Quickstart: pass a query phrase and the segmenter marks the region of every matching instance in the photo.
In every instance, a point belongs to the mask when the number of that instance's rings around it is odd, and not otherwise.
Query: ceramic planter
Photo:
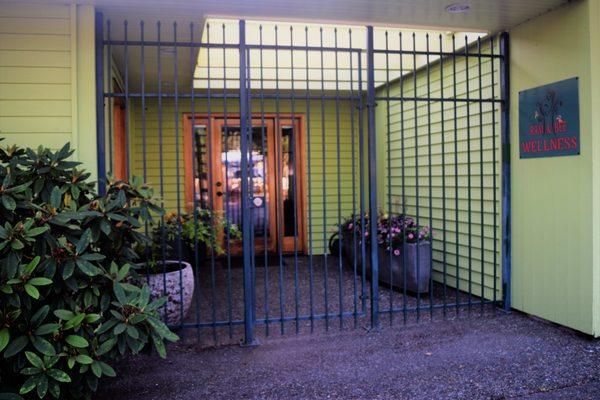
[[[161,272],[147,275],[147,280],[151,293],[152,300],[165,296],[167,297],[167,301],[164,306],[159,309],[159,315],[168,325],[173,326],[181,325],[191,306],[195,285],[193,267],[188,263],[183,261],[171,260],[167,260],[164,262],[157,262],[156,271],[162,271],[163,267],[167,272],[163,273]]]
[[[389,284],[399,289],[406,287],[407,291],[423,293],[429,293],[431,274],[431,242],[427,241],[422,241],[418,243],[408,243],[403,246],[407,254],[394,255],[384,248],[380,246],[378,248],[379,270],[379,281]],[[352,235],[345,235],[342,240],[344,254],[349,263],[353,265],[355,258],[357,265],[357,269],[362,268],[361,246],[357,239],[355,247]],[[369,249],[367,245],[366,260],[366,265],[367,277],[371,272],[371,267],[369,255]],[[406,283],[403,281],[406,275]],[[417,255],[417,245],[418,247],[418,258]]]

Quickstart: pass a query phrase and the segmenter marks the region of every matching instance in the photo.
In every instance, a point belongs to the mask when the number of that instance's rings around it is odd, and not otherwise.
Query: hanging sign
[[[519,134],[520,158],[532,158],[576,155],[580,154],[580,136],[578,82],[578,78],[572,78],[566,80],[526,90],[519,93]]]

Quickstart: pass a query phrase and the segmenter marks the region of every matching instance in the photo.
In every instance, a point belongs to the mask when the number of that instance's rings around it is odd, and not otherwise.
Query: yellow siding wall
[[[332,233],[338,229],[338,193],[341,193],[341,218],[351,216],[353,211],[352,164],[354,159],[356,173],[355,194],[357,213],[359,208],[358,163],[358,114],[354,111],[355,146],[356,156],[352,158],[352,145],[350,107],[347,102],[340,101],[339,110],[340,154],[340,164],[337,163],[337,130],[335,101],[325,101],[325,167],[322,161],[322,153],[321,105],[319,101],[310,101],[310,123],[307,117],[304,129],[305,135],[310,128],[311,155],[306,154],[306,160],[311,166],[311,176],[308,180],[310,195],[309,209],[312,232],[313,253],[321,253]],[[190,102],[182,99],[179,103],[179,114],[175,114],[174,101],[164,100],[162,133],[163,137],[163,167],[164,199],[166,208],[173,210],[177,209],[177,195],[179,191],[181,210],[184,210],[184,179],[182,114],[191,112]],[[160,188],[158,109],[156,100],[147,99],[146,128],[148,173],[147,180],[159,194]],[[143,151],[142,142],[142,114],[139,102],[132,102],[130,136],[132,173],[141,176]],[[327,219],[323,222],[324,207],[323,192],[323,168],[325,168],[325,176],[327,191],[326,203]],[[295,100],[295,115],[306,114],[306,102]],[[221,100],[212,100],[211,113],[223,113],[224,108]],[[194,111],[198,113],[207,113],[206,103],[196,100]],[[280,113],[291,113],[290,101],[280,101]],[[264,113],[274,113],[276,109],[274,102],[265,100]],[[227,107],[227,113],[232,114],[237,113],[238,107],[237,102],[230,102]],[[176,119],[179,124],[179,151],[175,149],[175,129]],[[338,170],[341,175],[341,188],[337,184]],[[258,100],[252,111],[258,112]],[[176,186],[178,173],[180,178],[180,186]],[[178,156],[180,169],[175,169]],[[304,190],[308,198],[308,189]],[[322,239],[325,232],[326,240]]]
[[[455,287],[458,274],[460,290],[468,290],[469,269],[471,269],[472,293],[478,297],[482,292],[482,271],[484,282],[484,296],[489,299],[497,298],[501,300],[500,231],[500,131],[498,107],[483,103],[481,111],[478,104],[456,103],[456,114],[453,103],[419,101],[415,108],[415,102],[378,101],[377,117],[379,197],[383,212],[403,212],[402,198],[404,194],[406,214],[418,218],[421,225],[431,225],[434,231],[433,252],[435,279],[443,282],[444,260],[448,285]],[[479,64],[477,58],[470,56],[468,64],[470,98],[492,98],[492,63],[489,58],[481,61],[481,89],[479,85]],[[456,97],[467,98],[467,63],[465,57],[456,57]],[[410,74],[389,87],[390,96],[414,97],[415,75]],[[455,97],[452,59],[444,59],[443,64],[443,94],[445,98]],[[441,64],[431,64],[429,71],[429,97],[441,98],[442,80],[440,74]],[[427,98],[427,68],[416,72],[416,97]],[[489,41],[482,43],[482,53],[489,53]],[[494,95],[499,98],[498,75],[496,75]],[[387,87],[378,89],[378,96],[387,96]],[[471,178],[469,204],[469,171]],[[497,74],[498,62],[493,63]],[[479,159],[482,148],[483,160]],[[404,171],[402,156],[404,150]]]
[[[36,147],[40,145],[58,148],[70,141],[74,146],[85,142],[85,148],[76,153],[75,158],[85,161],[85,167],[95,173],[95,161],[94,64],[93,20],[94,10],[91,6],[24,4],[9,2],[0,4],[0,136],[6,138],[5,144],[15,143],[22,146]]]
[[[591,88],[590,31],[589,7],[595,1],[580,1],[569,4],[517,27],[511,31],[511,136],[512,190],[513,308],[589,333],[600,334],[593,330],[593,284],[594,280],[593,251],[599,244],[593,242],[593,210],[598,208],[598,198],[593,199],[593,160],[594,144],[600,132],[592,132],[592,114],[597,120],[599,111],[590,107]],[[518,93],[522,90],[554,82],[575,76],[579,76],[580,127],[581,154],[577,156],[519,160],[518,133]],[[593,65],[595,71],[599,65]]]

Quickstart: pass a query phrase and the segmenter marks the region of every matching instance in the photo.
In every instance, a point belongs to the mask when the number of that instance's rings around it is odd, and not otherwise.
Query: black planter
[[[404,247],[406,254],[390,255],[389,251],[379,245],[378,249],[379,271],[378,277],[380,281],[402,290],[405,286],[407,291],[423,293],[428,293],[429,291],[431,276],[431,244],[428,240],[417,243],[407,243]],[[357,238],[355,246],[353,246],[354,239],[352,235],[345,235],[342,240],[343,247],[346,258],[351,265],[354,265],[354,259],[356,259],[357,270],[362,269],[361,245]],[[371,273],[371,264],[370,259],[369,246],[367,246],[366,253],[366,266],[367,278]],[[417,258],[417,245],[419,253]],[[406,282],[403,281],[406,274]]]

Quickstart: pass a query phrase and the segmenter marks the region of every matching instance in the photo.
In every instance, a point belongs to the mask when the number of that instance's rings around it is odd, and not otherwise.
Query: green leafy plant
[[[181,243],[182,249],[186,249],[188,253],[193,253],[197,245],[203,251],[213,252],[217,255],[223,254],[224,250],[221,245],[220,234],[224,239],[235,240],[241,238],[241,232],[237,225],[229,223],[218,213],[210,210],[198,208],[194,214],[185,213],[179,214],[174,212],[168,213],[159,221],[152,226],[152,243],[150,253],[150,264],[154,265],[161,259],[175,259],[179,257],[177,246]],[[138,250],[141,254],[145,253],[143,248],[139,246]]]
[[[136,354],[154,348],[163,358],[166,354],[164,342],[178,339],[159,318],[158,310],[166,299],[151,301],[148,286],[134,284],[139,281],[134,265],[138,257],[133,248],[138,243],[149,245],[152,240],[143,234],[143,227],[163,211],[152,202],[153,190],[135,178],[128,182],[109,180],[103,197],[95,193],[88,174],[77,169],[77,163],[70,160],[73,151],[68,144],[58,151],[41,148],[36,151],[14,147],[0,149],[0,398],[90,398],[102,378],[115,376],[114,361],[127,354]]]

